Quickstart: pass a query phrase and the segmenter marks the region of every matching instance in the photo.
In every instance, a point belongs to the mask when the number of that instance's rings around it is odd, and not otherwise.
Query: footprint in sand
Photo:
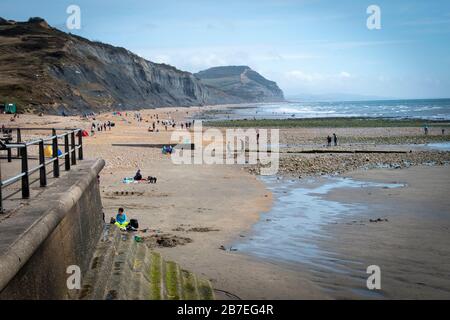
[[[130,196],[130,195],[134,196],[134,195],[138,196],[142,196],[144,193],[144,192],[126,191],[116,191],[112,193],[110,192],[106,195],[111,196],[111,195],[120,196]]]

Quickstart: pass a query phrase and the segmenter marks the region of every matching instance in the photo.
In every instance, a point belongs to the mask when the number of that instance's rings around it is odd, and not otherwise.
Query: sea
[[[371,205],[352,202],[351,198],[345,203],[330,199],[326,196],[334,190],[344,189],[351,193],[353,189],[367,189],[368,194],[375,189],[399,189],[409,187],[402,183],[376,183],[335,176],[305,179],[293,179],[274,176],[262,176],[261,180],[274,195],[273,207],[267,212],[262,214],[260,219],[245,238],[236,239],[232,246],[236,251],[276,264],[294,266],[299,265],[310,273],[312,280],[333,297],[375,299],[386,298],[384,291],[375,292],[366,288],[366,264],[351,257],[345,257],[336,252],[330,251],[333,246],[323,246],[323,243],[332,242],[333,236],[326,227],[338,222],[345,217],[360,216],[368,212],[378,212]],[[450,121],[450,98],[428,100],[398,100],[339,102],[295,102],[245,105],[203,114],[207,120],[239,119],[276,119],[342,117],[375,117],[380,118],[437,120]],[[411,281],[422,271],[413,269],[411,274],[402,274],[402,285],[414,287],[418,285]],[[423,147],[444,151],[450,151],[450,141],[423,145]],[[342,284],[336,286],[334,282]]]
[[[307,102],[295,101],[279,103],[270,103],[245,105],[211,113],[205,113],[200,117],[204,120],[247,119],[282,119],[340,117],[372,117],[383,118],[406,119],[445,120],[450,120],[450,99],[422,99],[418,100],[389,100],[355,101],[317,102]]]

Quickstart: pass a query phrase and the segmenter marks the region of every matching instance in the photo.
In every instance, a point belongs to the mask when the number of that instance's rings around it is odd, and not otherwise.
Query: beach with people
[[[28,127],[82,128],[90,134],[83,139],[85,158],[104,158],[107,164],[99,176],[105,223],[116,217],[119,208],[123,208],[127,218],[139,220],[138,234],[148,246],[211,281],[217,297],[222,299],[393,298],[449,298],[450,284],[441,277],[448,269],[450,254],[448,209],[450,151],[431,147],[433,143],[447,144],[450,139],[431,123],[427,136],[420,126],[368,123],[367,128],[347,122],[348,128],[323,118],[321,124],[307,123],[279,128],[279,172],[272,176],[260,176],[258,164],[213,165],[209,164],[174,164],[171,155],[162,149],[172,144],[171,137],[174,132],[181,131],[193,134],[194,128],[186,124],[201,120],[203,112],[219,112],[232,106],[208,106],[131,110],[81,116],[57,116],[21,115],[10,125]],[[372,295],[366,288],[366,267],[372,264],[382,264],[384,289]],[[236,126],[209,122],[204,124],[204,130],[215,128],[222,132]],[[0,115],[1,123],[9,123],[8,115]],[[255,128],[268,128],[272,126],[261,123]]]

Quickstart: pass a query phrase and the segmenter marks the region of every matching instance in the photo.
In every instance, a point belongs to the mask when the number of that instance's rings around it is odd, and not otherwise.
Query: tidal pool
[[[349,269],[341,267],[343,258],[332,252],[321,248],[320,243],[321,239],[331,236],[322,230],[324,226],[334,223],[345,216],[367,210],[367,205],[351,202],[351,195],[349,198],[350,202],[344,203],[328,199],[326,195],[336,189],[348,189],[350,194],[354,188],[395,188],[404,187],[404,184],[392,183],[382,183],[359,181],[348,178],[336,177],[302,180],[295,180],[284,178],[270,177],[260,177],[275,196],[273,206],[267,213],[262,214],[259,221],[254,225],[249,236],[231,246],[241,252],[271,261],[300,264],[312,269],[319,268],[338,273],[348,273]],[[346,258],[346,262],[358,264],[358,261],[352,261]]]
[[[442,151],[450,151],[450,142],[442,142],[438,143],[430,143],[426,145],[428,148],[437,150]]]

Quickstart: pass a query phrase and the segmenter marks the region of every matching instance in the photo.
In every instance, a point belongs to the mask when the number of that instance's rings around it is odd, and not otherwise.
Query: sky
[[[0,17],[21,21],[33,16],[43,17],[53,27],[91,39],[123,47],[151,61],[170,64],[182,70],[194,72],[221,65],[247,65],[269,79],[277,82],[287,97],[305,94],[320,94],[341,93],[396,98],[435,98],[450,97],[450,0],[352,0],[163,0],[56,0],[0,0]],[[65,24],[69,15],[66,11],[69,5],[79,5],[81,12],[81,30],[69,30]],[[371,4],[380,7],[380,29],[368,30],[366,22],[370,15],[366,10]]]

